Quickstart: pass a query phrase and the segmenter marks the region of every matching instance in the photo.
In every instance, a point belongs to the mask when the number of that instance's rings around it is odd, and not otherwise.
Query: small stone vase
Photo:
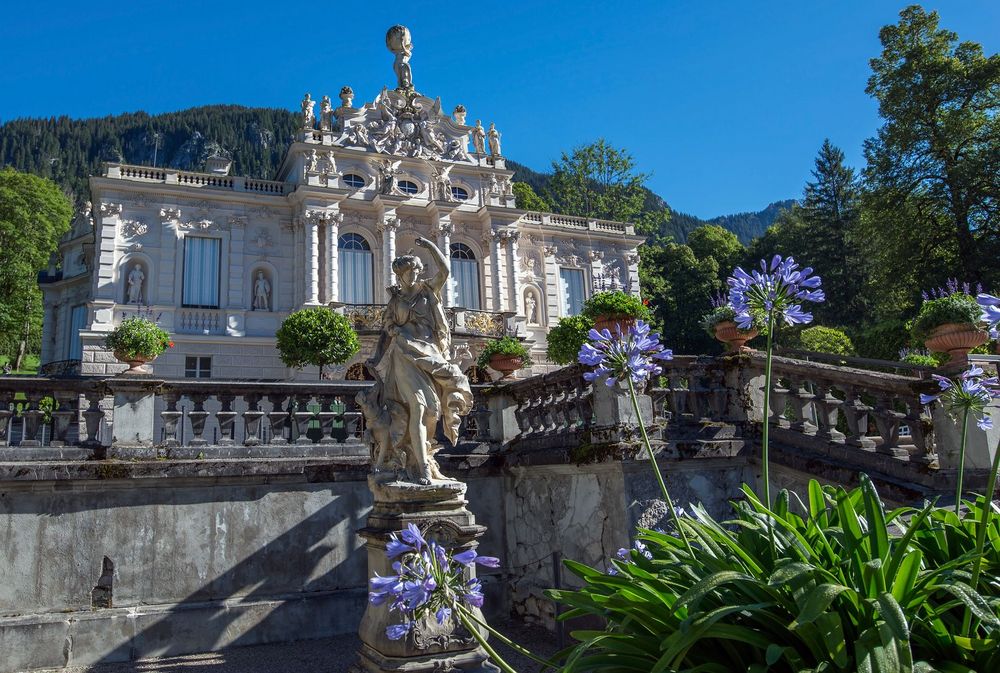
[[[523,357],[515,355],[494,354],[490,357],[489,366],[496,371],[501,373],[503,379],[509,378],[512,374],[523,366]]]
[[[727,352],[732,353],[746,352],[752,349],[744,345],[759,334],[757,329],[743,330],[738,328],[736,322],[727,320],[718,323],[714,326],[715,336],[718,341],[725,343],[728,347]]]
[[[632,327],[636,324],[636,318],[625,314],[611,314],[609,315],[600,315],[596,317],[594,321],[595,327],[599,332],[607,328],[612,335],[616,335],[618,326],[620,326],[621,332],[624,334]]]
[[[122,351],[115,351],[114,356],[120,361],[128,365],[128,369],[121,373],[127,375],[146,375],[150,373],[146,365],[149,361],[150,362],[156,358],[137,355],[128,358]]]
[[[934,328],[925,340],[925,347],[932,352],[941,352],[949,354],[949,364],[963,363],[967,361],[969,352],[973,349],[986,343],[989,339],[988,334],[971,323],[946,323]]]

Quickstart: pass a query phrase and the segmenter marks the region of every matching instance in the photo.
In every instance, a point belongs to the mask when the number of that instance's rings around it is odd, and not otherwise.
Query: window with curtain
[[[73,360],[78,360],[82,359],[82,341],[80,336],[80,332],[85,326],[87,310],[85,305],[78,305],[71,308],[68,330],[68,351],[66,359]]]
[[[184,259],[182,301],[183,306],[210,308],[219,308],[220,285],[221,240],[214,238],[186,236],[184,243]]]
[[[363,236],[353,233],[341,235],[338,242],[338,276],[340,301],[349,304],[373,304],[373,285],[374,281],[373,270],[373,256],[370,245]]]
[[[474,253],[468,246],[461,243],[452,243],[451,248],[451,274],[454,285],[456,306],[463,308],[477,310],[481,308],[480,299],[479,266]]]
[[[585,299],[586,301],[584,272],[580,269],[560,268],[560,289],[562,294],[564,311],[565,315],[570,316],[578,315],[582,312]]]

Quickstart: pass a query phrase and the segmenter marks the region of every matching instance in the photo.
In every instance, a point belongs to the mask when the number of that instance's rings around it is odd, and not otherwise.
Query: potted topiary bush
[[[360,343],[349,319],[327,307],[310,307],[293,312],[285,318],[276,332],[276,345],[281,359],[286,366],[300,370],[307,365],[319,366],[319,378],[323,379],[323,369],[330,364],[342,364],[355,355],[360,349]]]
[[[937,289],[932,295],[925,294],[925,299],[913,324],[912,335],[916,341],[923,342],[929,351],[949,354],[949,363],[964,363],[970,351],[986,343],[989,339],[987,332],[979,326],[982,312],[974,296],[958,288],[952,280],[946,288]]]
[[[502,374],[503,379],[509,378],[515,371],[532,364],[529,352],[521,342],[512,336],[506,336],[488,342],[478,359],[477,366],[482,367],[489,367]]]
[[[637,296],[620,291],[598,292],[584,303],[583,314],[593,320],[595,329],[600,330],[608,329],[613,335],[619,327],[623,333],[633,326],[638,319],[649,321],[652,317],[651,312],[644,300]]]
[[[151,320],[136,316],[124,319],[105,339],[105,347],[112,351],[118,360],[129,365],[124,374],[148,374],[145,364],[157,358],[164,350],[173,346],[168,333]]]
[[[547,358],[558,365],[566,365],[577,362],[578,355],[583,344],[587,341],[589,330],[594,327],[594,321],[584,315],[577,315],[560,318],[557,325],[550,330],[547,336]]]
[[[734,353],[752,350],[744,344],[758,335],[759,331],[756,327],[746,330],[739,329],[735,321],[736,311],[727,303],[714,308],[702,319],[702,327],[719,341],[727,345],[727,352]]]

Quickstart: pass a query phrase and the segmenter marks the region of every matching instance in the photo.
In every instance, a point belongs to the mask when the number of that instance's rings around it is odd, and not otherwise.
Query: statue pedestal
[[[465,483],[450,480],[421,485],[399,481],[390,473],[369,474],[369,485],[374,496],[373,508],[368,517],[367,526],[359,531],[367,549],[369,576],[394,574],[386,554],[386,545],[391,533],[398,532],[411,523],[419,527],[426,538],[455,551],[477,547],[476,540],[485,533],[486,527],[475,524],[475,516],[466,509]],[[449,620],[439,626],[433,617],[416,623],[405,638],[393,641],[386,636],[386,627],[402,622],[399,612],[390,612],[387,605],[376,606],[369,604],[362,618],[359,633],[362,644],[354,671],[358,673],[439,673],[449,671],[495,673],[500,670],[487,660],[487,655],[474,638],[457,620]],[[474,575],[474,568],[470,567],[468,579]]]

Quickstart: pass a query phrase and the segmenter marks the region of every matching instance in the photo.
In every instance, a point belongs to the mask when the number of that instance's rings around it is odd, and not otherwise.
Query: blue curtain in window
[[[560,269],[560,285],[563,298],[563,304],[566,315],[571,316],[580,314],[583,308],[583,304],[586,298],[585,293],[583,270],[577,269],[566,269]]]
[[[219,238],[185,237],[183,292],[182,303],[187,306],[218,307],[220,286],[220,255],[221,247]]]
[[[340,248],[338,260],[338,273],[340,301],[350,304],[373,304],[373,256],[371,251]]]
[[[82,341],[80,337],[80,331],[84,329],[87,312],[86,305],[79,305],[73,307],[70,314],[68,338],[68,350],[67,359],[72,360],[80,360],[82,357]]]
[[[455,284],[455,290],[456,306],[469,309],[477,310],[481,309],[480,300],[479,273],[478,261],[474,260],[451,257],[451,271]]]

